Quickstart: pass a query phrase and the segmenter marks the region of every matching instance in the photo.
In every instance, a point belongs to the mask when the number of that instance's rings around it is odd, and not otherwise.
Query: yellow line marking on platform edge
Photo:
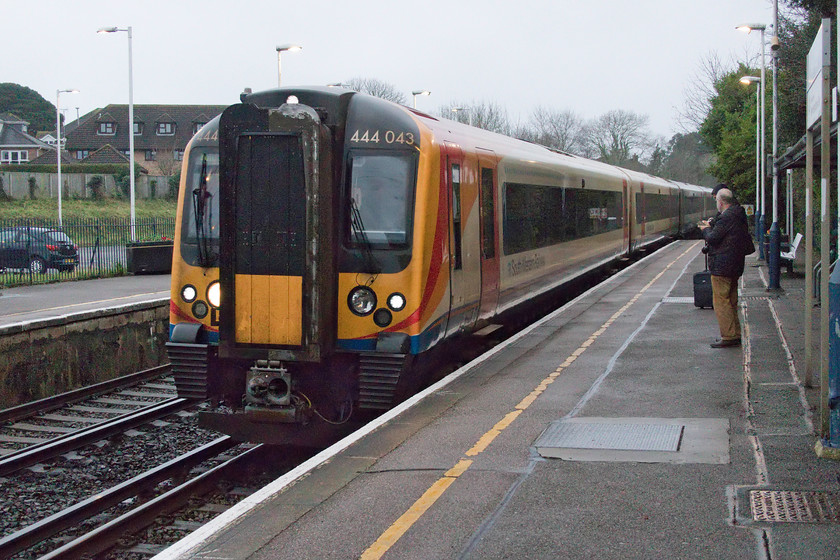
[[[628,309],[679,260],[695,248],[695,243],[691,247],[677,257],[670,263],[636,294],[563,362],[560,366],[538,384],[536,388],[489,430],[464,454],[468,457],[475,457],[485,450],[495,438],[535,401],[566,367],[570,365],[619,317]],[[381,558],[445,492],[472,464],[472,459],[462,459],[440,478],[401,516],[361,555],[360,560],[376,560]]]

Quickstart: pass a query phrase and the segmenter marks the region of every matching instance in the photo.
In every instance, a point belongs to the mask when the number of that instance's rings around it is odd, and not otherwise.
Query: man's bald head
[[[716,203],[719,211],[721,212],[727,208],[735,203],[735,199],[732,191],[726,188],[723,188],[718,191],[716,195]]]

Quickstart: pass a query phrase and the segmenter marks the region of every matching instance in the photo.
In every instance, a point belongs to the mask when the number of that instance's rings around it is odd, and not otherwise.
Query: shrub
[[[90,179],[87,184],[87,187],[90,191],[90,197],[95,200],[101,200],[104,196],[104,186],[103,177],[99,175],[96,175]]]
[[[169,184],[168,198],[172,200],[177,200],[181,173],[180,169],[174,175],[170,176],[168,180]]]
[[[127,168],[123,169],[114,174],[114,178],[116,183],[119,195],[124,198],[130,198],[130,178],[129,173]]]
[[[35,200],[36,198],[38,188],[36,180],[34,176],[30,176],[28,180],[29,196],[30,200]]]

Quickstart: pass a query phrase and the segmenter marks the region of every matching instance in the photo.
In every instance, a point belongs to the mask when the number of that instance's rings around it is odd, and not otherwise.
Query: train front
[[[176,378],[188,379],[176,370],[206,368],[205,395],[223,402],[229,410],[201,414],[201,423],[240,439],[275,443],[327,440],[360,409],[386,410],[417,386],[410,375],[412,350],[418,351],[419,298],[415,296],[422,273],[412,262],[413,220],[419,156],[419,130],[403,108],[366,96],[324,88],[288,89],[253,94],[224,112],[219,122],[218,193],[205,194],[200,183],[182,198],[183,212],[195,224],[193,274],[218,275],[218,306],[211,303],[204,321],[185,320],[173,326],[170,356],[192,349],[204,364],[172,359]],[[202,260],[202,234],[213,239],[212,220],[218,219],[218,238],[205,243],[217,260]],[[217,208],[217,218],[206,215]]]

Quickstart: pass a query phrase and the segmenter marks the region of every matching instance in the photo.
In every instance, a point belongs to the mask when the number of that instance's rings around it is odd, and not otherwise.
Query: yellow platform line
[[[696,248],[697,244],[693,245],[673,260],[624,305],[603,325],[565,359],[562,364],[538,384],[536,388],[490,429],[482,435],[474,445],[465,453],[465,457],[475,457],[485,450],[492,442],[503,431],[542,394],[553,381],[582,354],[624,313],[656,282],[683,257]],[[413,505],[389,527],[380,536],[361,556],[361,560],[375,560],[381,558],[444,493],[459,477],[469,469],[474,459],[462,458],[459,462],[436,481],[429,488]]]

